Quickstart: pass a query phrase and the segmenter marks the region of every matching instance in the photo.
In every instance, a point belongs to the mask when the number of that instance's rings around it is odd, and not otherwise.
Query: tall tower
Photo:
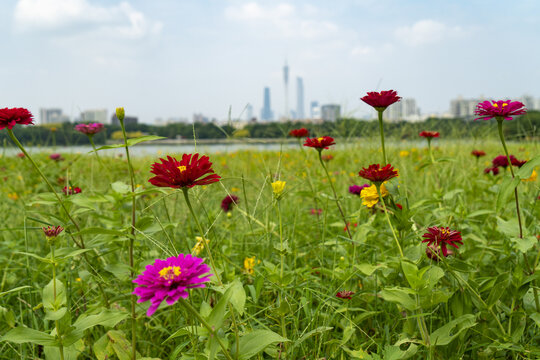
[[[270,100],[270,90],[269,86],[264,88],[263,97],[263,107],[261,110],[261,120],[264,121],[268,121],[273,119],[273,114],[271,109]]]
[[[289,72],[289,68],[287,64],[287,62],[285,62],[285,64],[283,68],[284,90],[285,99],[284,103],[285,103],[285,109],[284,118],[287,120],[289,118],[288,99],[288,90]]]
[[[296,118],[299,119],[303,119],[305,118],[304,111],[304,89],[303,80],[301,77],[297,77],[297,99]]]

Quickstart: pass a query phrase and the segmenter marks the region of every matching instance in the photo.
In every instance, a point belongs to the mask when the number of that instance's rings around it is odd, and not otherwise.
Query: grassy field
[[[140,359],[540,359],[540,313],[533,289],[538,287],[540,215],[539,180],[517,182],[524,236],[520,239],[513,191],[502,197],[509,185],[501,185],[511,172],[503,167],[498,175],[484,173],[494,157],[504,154],[500,141],[485,139],[479,141],[433,140],[433,162],[426,147],[402,141],[387,148],[388,160],[400,173],[386,184],[388,195],[384,197],[386,214],[379,201],[372,209],[362,204],[360,196],[349,193],[349,186],[369,183],[357,175],[360,169],[382,161],[378,140],[345,143],[338,137],[336,149],[324,150],[330,181],[314,149],[305,147],[281,152],[240,152],[208,154],[215,170],[222,181],[189,189],[189,197],[204,235],[188,209],[182,191],[150,185],[150,167],[159,157],[132,157],[135,193],[131,192],[127,158],[90,154],[62,154],[63,160],[51,160],[48,153],[31,155],[65,204],[65,211],[28,159],[5,155],[0,160],[3,180],[0,186],[2,222],[0,233],[0,359],[60,359],[59,343],[66,359],[131,359],[133,329]],[[210,267],[208,250],[195,247],[200,236],[206,237],[222,285],[214,275],[206,288],[192,289],[186,302],[160,306],[153,316],[147,317],[148,302],[137,304],[135,329],[131,319],[132,272],[136,276],[156,260],[183,254],[198,253]],[[422,235],[433,225],[460,231],[464,242],[450,257],[430,261]],[[539,155],[538,143],[509,143],[509,151],[519,160],[531,160]],[[42,226],[63,225],[64,229],[53,246],[45,237]],[[219,205],[227,194],[237,195],[239,203],[226,213]],[[279,199],[273,192],[271,183],[278,180],[287,182]],[[347,232],[331,186],[335,189],[352,237]],[[80,194],[63,195],[63,186],[81,187]],[[134,268],[130,269],[129,248],[134,241]],[[477,160],[470,152],[476,148],[488,154]],[[350,291],[350,299],[335,296],[341,291]],[[135,203],[135,227],[131,223]],[[396,243],[404,250],[402,257]]]

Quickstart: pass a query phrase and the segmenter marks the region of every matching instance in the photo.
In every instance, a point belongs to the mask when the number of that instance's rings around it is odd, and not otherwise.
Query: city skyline
[[[233,119],[241,116],[248,103],[257,115],[263,104],[261,90],[265,85],[272,89],[272,102],[277,116],[284,112],[283,70],[284,58],[290,68],[289,95],[295,94],[295,77],[303,77],[305,103],[340,104],[342,116],[370,117],[372,109],[359,100],[367,91],[395,89],[403,98],[416,98],[416,104],[425,114],[446,112],[450,100],[460,94],[465,98],[476,98],[480,93],[491,99],[510,98],[515,94],[540,96],[540,72],[534,71],[540,58],[540,49],[533,46],[540,33],[540,3],[523,0],[513,2],[493,1],[487,6],[481,1],[438,1],[344,0],[336,5],[319,0],[270,2],[237,0],[188,2],[127,0],[11,0],[0,3],[0,39],[7,51],[0,66],[2,107],[27,107],[36,115],[40,108],[60,108],[73,119],[84,109],[124,107],[144,122],[153,123],[157,118],[188,117],[202,113],[209,118],[226,119],[230,108]],[[494,50],[494,44],[511,44],[512,48],[504,57]],[[296,109],[295,96],[290,96],[287,108]]]

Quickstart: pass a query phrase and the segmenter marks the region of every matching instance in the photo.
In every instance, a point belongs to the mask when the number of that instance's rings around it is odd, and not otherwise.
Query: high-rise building
[[[63,114],[62,110],[58,108],[41,108],[40,111],[40,116],[41,124],[47,124],[58,123],[69,122],[70,120],[68,116]]]
[[[261,110],[261,120],[264,121],[269,121],[274,119],[274,117],[273,113],[271,109],[270,94],[270,90],[269,86],[264,88],[263,97],[263,107]]]
[[[332,104],[329,104],[321,106],[321,117],[324,121],[328,121],[335,122],[339,117],[340,119],[340,105]]]
[[[90,110],[86,110],[81,113],[81,121],[84,122],[93,122],[106,123],[107,119],[107,110],[105,109],[94,109]]]
[[[287,62],[285,62],[285,64],[283,68],[284,91],[284,99],[285,104],[284,113],[284,118],[287,119],[289,118],[288,97],[288,90],[289,72],[289,68],[287,64]]]
[[[130,116],[125,116],[123,121],[125,126],[133,125],[138,124],[138,117]],[[113,125],[120,126],[120,122],[116,115],[116,113],[114,112],[111,117],[111,124]]]
[[[303,80],[301,77],[297,77],[297,100],[296,115],[296,119],[303,119],[305,118],[304,111],[304,89]]]
[[[451,100],[450,107],[450,113],[452,117],[457,118],[463,118],[469,120],[474,119],[474,112],[479,102],[483,101],[483,99],[463,99],[461,96],[456,99]]]
[[[321,117],[321,109],[320,109],[318,101],[312,101],[310,104],[310,118],[313,119],[320,119]]]
[[[247,121],[251,121],[253,118],[253,107],[252,105],[248,103],[245,108],[245,118]]]
[[[389,106],[385,112],[385,118],[389,121],[393,122],[402,121],[421,121],[419,109],[416,104],[416,100],[413,98],[404,98],[400,101],[395,103]]]

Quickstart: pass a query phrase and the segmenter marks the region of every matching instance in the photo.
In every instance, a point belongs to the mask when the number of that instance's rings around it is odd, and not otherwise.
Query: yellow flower
[[[81,282],[83,280],[79,277],[78,277],[74,280],[77,282]]]
[[[362,199],[362,204],[365,205],[370,208],[377,204],[379,200],[379,199],[375,184],[367,188],[365,188],[361,191],[360,196]],[[388,192],[384,184],[385,183],[382,183],[380,189],[382,197],[387,196]]]
[[[116,115],[119,121],[123,121],[125,116],[125,111],[123,107],[120,107],[116,108]]]
[[[410,152],[406,150],[402,150],[401,152],[400,150],[399,156],[402,157],[406,157],[410,155]]]
[[[278,197],[283,193],[286,183],[285,181],[281,181],[279,180],[272,183],[271,184],[273,191],[273,192],[277,198]]]
[[[19,197],[18,197],[17,193],[13,192],[14,193],[8,193],[8,195],[7,195],[9,199],[14,200],[18,200]]]
[[[247,274],[252,275],[254,274],[254,270],[255,266],[261,262],[260,260],[256,260],[256,257],[254,256],[252,257],[246,257],[244,260],[244,270]]]
[[[231,192],[235,193],[233,192],[239,192],[241,189],[234,187],[231,188]]]
[[[536,171],[534,170],[533,170],[531,175],[530,177],[526,179],[522,179],[522,181],[531,182],[533,182],[537,180],[538,175]]]
[[[198,256],[201,253],[204,248],[203,238],[198,236],[196,238],[197,242],[193,248],[192,249],[191,253]],[[210,239],[206,239],[206,244],[209,244]]]

